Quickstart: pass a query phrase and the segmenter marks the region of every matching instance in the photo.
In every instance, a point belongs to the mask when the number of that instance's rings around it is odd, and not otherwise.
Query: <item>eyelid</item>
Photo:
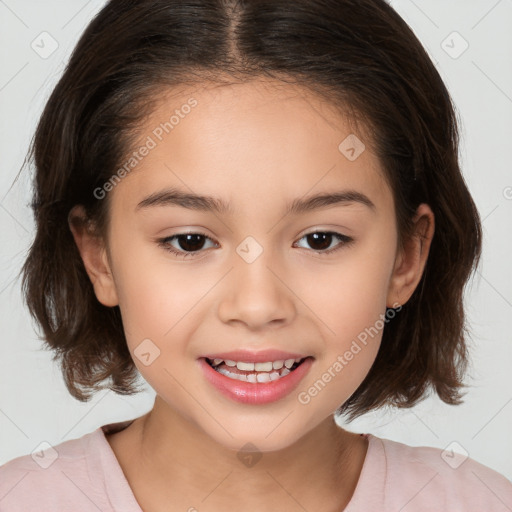
[[[320,233],[332,235],[332,236],[340,241],[334,248],[326,250],[321,251],[317,251],[312,249],[307,251],[313,253],[321,257],[325,256],[329,256],[337,251],[342,249],[351,245],[355,242],[355,239],[352,237],[331,229],[314,229],[311,231],[307,232],[298,238],[298,242],[299,241],[308,236],[312,234]]]
[[[182,231],[166,237],[157,239],[157,243],[165,250],[173,254],[182,259],[188,258],[192,258],[196,259],[203,256],[197,256],[208,251],[202,249],[195,251],[189,252],[178,250],[170,245],[170,240],[189,234],[201,236],[219,245],[217,241],[202,231],[192,229],[188,231]],[[308,252],[311,252],[321,257],[330,255],[337,251],[349,246],[355,242],[354,238],[339,232],[332,229],[318,228],[314,228],[305,232],[298,237],[294,245],[301,240],[309,235],[319,233],[332,235],[340,241],[334,248],[321,251],[317,251],[313,249],[307,249]],[[299,247],[297,247],[303,249],[305,248]]]
[[[181,236],[184,236],[189,234],[202,236],[218,245],[219,245],[217,241],[205,233],[199,230],[192,229],[188,231],[182,231],[156,240],[159,246],[160,246],[169,253],[174,254],[179,258],[184,259],[188,257],[197,258],[196,254],[200,254],[206,252],[205,250],[201,250],[194,252],[189,252],[181,251],[176,249],[170,245],[170,240],[175,239]]]

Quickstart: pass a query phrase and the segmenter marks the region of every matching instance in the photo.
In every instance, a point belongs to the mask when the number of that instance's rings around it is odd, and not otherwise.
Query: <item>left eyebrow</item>
[[[352,190],[343,190],[343,191],[331,193],[323,193],[303,199],[295,199],[291,204],[287,205],[286,214],[300,214],[317,209],[341,205],[345,206],[352,205],[357,203],[362,204],[369,208],[374,213],[376,213],[376,206],[366,195],[358,191]]]
[[[210,196],[199,195],[185,192],[175,188],[170,188],[153,193],[138,203],[135,209],[145,209],[150,207],[167,206],[178,206],[192,210],[208,212],[212,211],[221,214],[225,214],[232,213],[231,205],[221,199]],[[305,198],[296,199],[286,205],[285,214],[297,215],[318,209],[341,205],[346,206],[358,203],[367,206],[372,212],[376,213],[376,206],[366,195],[358,191],[352,190],[343,190],[343,191],[331,193],[323,193]]]

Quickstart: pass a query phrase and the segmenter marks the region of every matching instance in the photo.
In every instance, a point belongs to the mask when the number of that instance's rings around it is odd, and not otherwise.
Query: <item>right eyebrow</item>
[[[136,210],[152,207],[165,206],[178,206],[192,210],[203,211],[213,211],[222,214],[231,212],[231,205],[218,198],[208,196],[198,195],[181,191],[175,188],[169,188],[153,193],[138,203]]]

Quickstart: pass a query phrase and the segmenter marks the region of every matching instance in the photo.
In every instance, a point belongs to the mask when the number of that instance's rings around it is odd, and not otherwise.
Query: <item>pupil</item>
[[[199,249],[201,249],[204,244],[203,240],[201,244],[199,239],[203,238],[203,235],[195,234],[187,234],[185,235],[180,235],[179,242],[180,248],[186,251],[193,251]],[[185,243],[183,243],[183,238],[185,238]],[[188,243],[188,248],[187,246]]]
[[[314,243],[319,241],[322,242],[320,247],[316,247],[319,250],[327,248],[330,246],[332,240],[332,234],[328,233],[313,233],[308,235],[308,243],[309,243],[311,247],[315,248],[315,246]],[[311,243],[310,239],[312,239],[313,243]],[[327,244],[325,241],[327,238]]]

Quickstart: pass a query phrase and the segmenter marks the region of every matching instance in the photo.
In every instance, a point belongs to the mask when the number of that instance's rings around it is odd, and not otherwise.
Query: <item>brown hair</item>
[[[68,225],[68,214],[73,206],[81,203],[103,237],[108,221],[109,199],[100,200],[92,193],[114,174],[137,138],[137,128],[154,107],[158,92],[180,84],[258,79],[265,76],[304,86],[362,123],[371,135],[372,149],[379,158],[394,196],[400,248],[412,232],[412,219],[419,203],[428,203],[435,214],[436,227],[426,267],[417,289],[395,318],[386,324],[377,358],[363,383],[337,411],[350,414],[350,420],[372,409],[387,405],[410,407],[422,399],[430,384],[447,404],[461,404],[460,390],[468,361],[462,291],[481,254],[481,227],[479,215],[460,171],[458,159],[458,130],[455,110],[446,87],[421,44],[401,17],[383,0],[110,0],[89,24],[75,48],[64,73],[52,93],[41,116],[29,153],[36,169],[32,207],[36,222],[36,235],[22,270],[24,296],[30,311],[43,330],[43,337],[61,363],[66,385],[73,396],[86,402],[95,390],[107,388],[121,394],[133,394],[138,373],[127,347],[119,307],[105,307],[97,300]]]

